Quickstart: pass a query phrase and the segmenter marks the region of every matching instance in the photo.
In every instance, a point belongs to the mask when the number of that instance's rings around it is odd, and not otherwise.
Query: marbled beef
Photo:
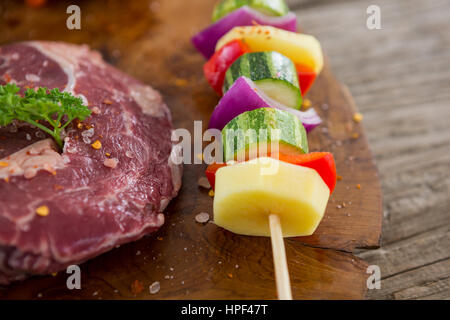
[[[181,166],[173,164],[170,157],[180,150],[171,143],[172,127],[170,113],[158,92],[105,63],[97,52],[91,51],[88,47],[54,42],[25,42],[0,47],[0,84],[15,83],[22,88],[43,86],[64,90],[82,98],[92,111],[92,116],[79,125],[74,124],[68,128],[62,153],[58,151],[52,139],[37,129],[25,124],[15,123],[0,129],[0,284],[7,284],[34,274],[49,274],[63,269],[72,264],[77,264],[111,249],[118,245],[135,240],[158,229],[164,222],[163,211],[171,199],[176,196],[181,184]],[[48,215],[36,214],[39,207],[48,208]],[[102,148],[95,148],[91,145],[98,140]]]

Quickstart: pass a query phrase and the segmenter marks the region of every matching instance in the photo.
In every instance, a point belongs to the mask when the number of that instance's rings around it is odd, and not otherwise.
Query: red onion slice
[[[215,128],[221,130],[231,120],[243,112],[250,111],[258,108],[269,107],[275,108],[289,112],[293,114],[299,118],[308,132],[317,126],[322,122],[320,117],[312,107],[306,111],[300,111],[285,106],[270,98],[261,90],[255,85],[253,81],[245,77],[240,77],[235,82],[221,99],[215,108],[210,119],[209,128]]]
[[[272,26],[289,31],[296,32],[297,30],[297,19],[295,14],[291,12],[281,17],[269,17],[247,6],[243,6],[222,18],[197,34],[191,39],[192,43],[205,58],[208,59],[213,55],[217,41],[231,29],[237,26],[250,26],[255,24]]]

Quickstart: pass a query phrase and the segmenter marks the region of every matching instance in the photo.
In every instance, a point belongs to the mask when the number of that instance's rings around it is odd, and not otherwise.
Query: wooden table
[[[450,299],[450,0],[404,0],[400,1],[382,0],[316,0],[312,1],[288,1],[299,17],[301,27],[318,37],[330,58],[332,69],[340,80],[348,85],[360,110],[364,115],[364,124],[378,167],[382,180],[384,208],[384,220],[381,249],[360,252],[359,256],[370,263],[380,265],[382,280],[380,290],[369,290],[368,299]],[[367,30],[366,25],[366,8],[372,4],[380,5],[382,30]]]
[[[448,36],[441,27],[448,26],[448,2],[430,1],[426,4],[415,1],[392,2],[378,1],[382,8],[382,30],[368,31],[365,23],[368,1],[289,1],[290,7],[298,13],[301,27],[319,38],[338,77],[349,85],[359,107],[365,115],[364,121],[383,180],[385,204],[385,220],[382,249],[360,252],[359,256],[370,263],[380,265],[383,279],[381,290],[369,291],[368,298],[448,297],[449,243],[448,230],[449,178],[448,166],[449,110],[444,102],[450,95],[444,90],[449,87],[448,61]],[[180,201],[184,207],[170,206],[171,212],[181,211],[184,215],[171,215],[168,225],[157,235],[168,241],[154,241],[142,240],[106,254],[83,265],[83,270],[89,274],[89,287],[80,294],[79,298],[133,298],[129,286],[137,274],[149,281],[153,278],[163,279],[170,271],[160,268],[177,243],[183,244],[182,239],[193,235],[180,233],[187,228],[199,228],[193,220],[192,211],[207,200],[194,184],[186,190],[196,194],[196,198],[181,195]],[[255,240],[268,249],[266,238],[254,240],[220,232],[208,224],[195,247],[185,249],[197,254],[207,248],[209,256],[215,258],[218,253],[225,259],[199,270],[190,267],[176,272],[183,277],[166,283],[175,283],[179,289],[168,288],[160,293],[159,298],[171,297],[204,298],[204,293],[227,298],[242,296],[242,288],[254,291],[252,297],[274,298],[272,271],[264,267],[272,264],[270,251],[247,252],[249,259],[243,266],[261,264],[261,268],[253,269],[250,277],[240,269],[233,270],[228,268],[235,263],[235,249]],[[295,256],[290,266],[295,276],[294,296],[298,298],[361,298],[365,289],[365,262],[344,252],[300,246],[290,240],[287,247],[288,255]],[[145,44],[145,36],[139,31],[148,28],[157,32],[152,20],[135,19],[143,13],[132,9],[125,21],[132,22],[125,30],[111,15],[86,16],[88,25],[104,24],[103,32],[119,35],[104,43],[101,34],[89,33],[89,43],[103,53],[107,60],[161,90],[168,103],[179,111],[180,102],[170,98],[181,90],[187,94],[187,105],[194,99],[197,107],[202,106],[200,113],[209,112],[214,100],[205,88],[194,90],[183,89],[182,80],[198,73],[200,59],[192,55],[188,58],[197,69],[179,71],[177,67],[178,59],[167,61],[170,67],[167,74],[177,74],[181,78],[177,86],[149,76],[152,67],[136,68],[142,61],[121,55],[121,51],[114,48],[133,43]],[[45,287],[44,296],[67,298],[73,297],[64,286],[64,273],[54,278],[33,278],[23,285],[15,285],[7,291],[5,297],[34,298]],[[50,20],[40,21],[40,27],[35,30],[26,29],[37,17],[28,12],[26,23],[19,23],[12,14],[8,18],[14,30],[2,36],[3,41],[12,41],[16,33],[23,39],[45,38],[60,39]],[[359,246],[374,246],[378,244],[375,235],[365,243],[337,241],[332,248],[350,250]],[[191,292],[183,287],[192,286],[205,277],[216,284],[217,290],[198,286]],[[132,273],[117,278],[117,273],[123,270],[125,264],[117,262],[132,261]],[[186,262],[196,266],[195,255],[179,256],[180,266]],[[86,42],[86,33],[71,34],[70,42]],[[186,180],[193,181],[201,174],[201,168],[187,172]],[[184,123],[182,112],[174,111],[175,124]],[[321,90],[313,88],[312,94],[319,102],[323,96]],[[243,286],[238,292],[233,291],[232,281],[240,281]],[[321,241],[320,237],[303,240],[313,246]],[[328,69],[320,82],[326,85],[331,73]],[[152,50],[146,50],[143,56],[151,59]],[[347,103],[347,99],[342,97],[332,103]],[[314,134],[313,140],[321,142],[321,134]],[[139,252],[146,253],[151,252],[153,256],[135,255]],[[338,169],[346,163],[338,160]],[[332,218],[339,211],[332,208]],[[112,10],[121,11],[112,4]],[[333,287],[340,289],[333,293]]]

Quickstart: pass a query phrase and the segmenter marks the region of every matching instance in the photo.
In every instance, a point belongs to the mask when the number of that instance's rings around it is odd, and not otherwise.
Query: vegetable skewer
[[[193,43],[205,57],[211,58],[204,66],[204,73],[211,87],[220,95],[224,96],[214,110],[209,127],[222,130],[223,151],[225,163],[215,163],[207,167],[206,175],[215,192],[214,203],[214,221],[216,225],[238,234],[271,237],[277,291],[279,300],[292,300],[292,294],[283,237],[293,237],[311,235],[319,225],[336,182],[336,170],[333,155],[327,152],[308,153],[306,133],[322,122],[314,110],[300,111],[303,96],[308,90],[323,67],[323,58],[320,44],[314,37],[296,33],[296,24],[289,16],[289,9],[283,0],[222,0],[216,5],[213,16],[214,24],[192,38]],[[248,16],[261,17],[262,22]]]

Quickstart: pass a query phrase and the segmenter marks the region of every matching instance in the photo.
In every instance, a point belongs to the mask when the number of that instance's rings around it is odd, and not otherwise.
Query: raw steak
[[[158,229],[164,222],[163,211],[171,199],[176,196],[181,184],[182,167],[173,163],[171,159],[180,150],[171,143],[172,126],[170,113],[158,92],[105,63],[97,52],[91,51],[88,47],[54,42],[25,42],[0,47],[0,84],[13,82],[22,88],[44,86],[68,91],[82,98],[92,111],[92,116],[80,124],[74,124],[67,131],[63,152],[59,154],[52,140],[42,132],[28,125],[16,123],[0,129],[0,284],[7,284],[34,274],[49,274],[63,269],[72,264],[77,264],[111,249],[118,245],[135,240]],[[37,209],[42,206],[49,209],[48,216],[38,215]],[[101,149],[95,149],[92,145],[98,139],[101,143]]]

